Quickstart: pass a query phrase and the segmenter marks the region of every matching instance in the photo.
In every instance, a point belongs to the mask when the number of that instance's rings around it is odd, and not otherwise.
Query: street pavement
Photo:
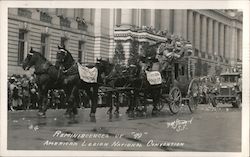
[[[151,116],[151,107],[149,107],[147,115],[140,117],[129,117],[125,114],[127,107],[121,107],[119,116],[114,116],[107,115],[108,108],[98,108],[95,119],[89,118],[89,108],[79,110],[75,123],[70,123],[71,121],[64,114],[65,110],[48,110],[46,118],[37,117],[37,110],[15,111],[8,111],[8,150],[82,150],[135,151],[174,151],[219,152],[241,152],[241,109],[232,108],[231,105],[220,105],[215,108],[209,105],[201,104],[195,113],[190,113],[187,106],[183,106],[178,114],[172,115],[166,105],[157,116]]]

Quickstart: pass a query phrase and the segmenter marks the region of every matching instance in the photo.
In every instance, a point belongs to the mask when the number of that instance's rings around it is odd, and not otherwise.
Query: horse
[[[63,86],[64,88],[63,82],[63,78],[60,72],[59,68],[54,65],[38,52],[34,51],[32,47],[31,47],[30,51],[24,61],[22,67],[25,70],[29,70],[33,66],[35,70],[34,73],[36,76],[36,83],[38,87],[38,102],[39,108],[38,115],[42,116],[46,116],[45,115],[47,108],[47,96],[48,90],[53,89],[62,89]]]
[[[148,99],[152,99],[152,103],[153,107],[151,114],[153,115],[157,115],[159,111],[158,107],[157,107],[160,102],[160,97],[162,90],[162,82],[155,84],[150,84],[147,77],[147,73],[150,73],[152,69],[152,67],[155,61],[155,59],[150,57],[147,57],[142,60],[141,60],[136,64],[136,68],[137,66],[139,72],[137,77],[132,81],[132,85],[131,85],[134,89],[134,102],[132,106],[128,109],[130,113],[135,110],[137,112],[142,112],[145,114],[146,114],[147,106],[148,102],[147,101]],[[144,109],[142,109],[142,106],[144,106]]]
[[[113,90],[115,91],[116,99],[114,102],[116,103],[116,107],[115,114],[120,112],[119,111],[119,106],[120,104],[118,98],[119,98],[119,94],[122,93],[126,92],[126,94],[129,98],[129,102],[127,112],[129,115],[133,115],[135,111],[136,112],[147,112],[144,110],[140,109],[142,105],[146,110],[146,107],[145,102],[141,102],[149,98],[153,99],[153,105],[154,107],[152,111],[152,114],[156,114],[158,112],[157,105],[159,102],[159,95],[161,91],[161,85],[150,85],[146,78],[146,74],[145,72],[150,64],[140,62],[140,61],[142,57],[139,57],[134,63],[128,66],[124,66],[119,64],[106,63],[108,62],[102,60],[101,62],[105,70],[105,86],[110,86],[114,89],[116,89],[120,87],[124,87],[124,90],[120,92],[119,90]],[[110,103],[110,107],[108,111],[108,113],[112,113],[113,103]],[[108,97],[110,101],[111,99],[111,93]]]
[[[103,60],[100,60],[100,62],[103,66],[105,70],[104,74],[105,74],[104,82],[106,87],[110,87],[115,90],[111,91],[113,92],[108,92],[108,96],[107,97],[108,103],[110,106],[109,110],[107,112],[108,114],[112,114],[113,106],[113,105],[117,107],[116,108],[114,114],[117,115],[119,114],[120,101],[119,100],[120,94],[123,94],[127,96],[129,101],[128,100],[129,105],[128,103],[129,108],[134,102],[131,99],[133,94],[131,89],[133,89],[132,86],[133,79],[138,76],[138,71],[137,67],[133,65],[129,66],[125,66],[125,65],[111,63],[107,61]],[[114,101],[112,101],[112,96],[116,96],[115,97]]]
[[[78,106],[79,102],[79,89],[85,90],[91,101],[91,108],[89,116],[91,117],[95,117],[96,110],[98,106],[98,90],[100,85],[103,81],[102,77],[101,76],[104,72],[105,71],[103,67],[104,66],[101,66],[99,62],[93,65],[88,65],[85,67],[92,68],[96,68],[97,70],[97,79],[96,81],[88,82],[82,80],[80,75],[79,73],[78,66],[80,66],[73,58],[70,52],[64,48],[58,46],[59,51],[57,53],[57,64],[61,67],[63,68],[63,73],[65,78],[64,82],[67,86],[71,86],[70,90],[65,91],[69,94],[69,97],[67,98],[67,102],[73,105],[72,109],[74,109]],[[72,113],[77,114],[77,112],[75,109]]]

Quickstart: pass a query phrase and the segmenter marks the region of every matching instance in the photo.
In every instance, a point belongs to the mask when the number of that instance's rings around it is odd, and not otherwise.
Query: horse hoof
[[[129,117],[134,117],[135,115],[135,113],[134,112],[129,110],[130,111],[127,111],[128,118]]]
[[[157,109],[153,109],[152,111],[152,115],[155,116],[157,115],[159,111]]]
[[[37,115],[41,117],[46,117],[45,113],[41,112],[38,112]]]
[[[70,114],[69,111],[65,111],[64,115],[69,115]]]
[[[130,114],[128,113],[133,112],[133,109],[128,108],[126,111],[126,114]]]
[[[77,124],[78,122],[78,121],[74,119],[75,120],[71,120],[67,123],[70,124]]]
[[[113,112],[109,110],[107,112],[108,116],[109,115]]]

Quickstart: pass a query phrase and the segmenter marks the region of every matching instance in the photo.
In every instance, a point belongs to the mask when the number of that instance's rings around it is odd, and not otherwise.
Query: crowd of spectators
[[[14,111],[17,110],[38,109],[38,88],[35,82],[35,75],[29,76],[29,77],[25,75],[16,75],[14,74],[8,78],[8,110]],[[49,90],[48,95],[48,99],[47,103],[49,108],[57,109],[61,108],[65,108],[65,94],[63,90]]]

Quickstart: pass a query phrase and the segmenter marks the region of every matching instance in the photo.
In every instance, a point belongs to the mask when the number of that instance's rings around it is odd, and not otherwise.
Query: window
[[[83,62],[86,60],[82,60],[83,52],[84,42],[83,41],[79,41],[78,46],[78,62],[82,63],[80,62],[84,61]]]
[[[67,47],[67,38],[63,37],[61,39],[61,45],[65,47],[66,49]]]
[[[26,42],[27,38],[26,40],[27,36],[27,32],[23,30],[19,30],[19,34],[18,49],[18,64],[22,64],[23,60],[24,60],[24,56],[25,52],[27,49],[27,40]]]
[[[41,54],[45,57],[46,57],[48,45],[48,36],[45,34],[41,34]]]

